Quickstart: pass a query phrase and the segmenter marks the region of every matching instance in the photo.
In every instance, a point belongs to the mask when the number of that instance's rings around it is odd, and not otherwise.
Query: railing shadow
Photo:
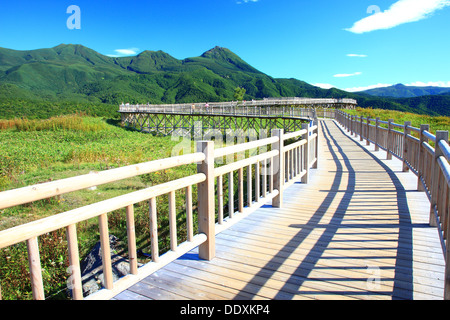
[[[284,287],[280,289],[275,299],[286,299],[285,287],[289,284],[291,288],[294,283],[299,289],[311,271],[312,271],[326,247],[322,245],[318,246],[319,242],[330,241],[342,219],[353,191],[351,188],[346,193],[340,203],[340,210],[336,210],[336,214],[332,218],[333,223],[326,227],[328,229],[322,235],[320,240],[317,241],[315,246],[310,251],[297,268]],[[266,281],[271,278],[267,274],[269,268],[274,274],[277,270],[272,266],[281,266],[283,261],[311,234],[318,220],[320,220],[329,207],[331,202],[336,196],[336,192],[330,191],[322,203],[307,223],[301,226],[301,230],[260,270],[249,283],[249,285],[258,278],[265,278]],[[329,150],[337,167],[337,171],[332,184],[332,190],[338,190],[343,178],[343,167],[334,150],[333,151],[332,138],[326,124],[321,122],[322,131]],[[354,186],[355,177],[354,176],[354,171],[349,162],[345,160],[346,156],[334,140],[335,145],[344,158],[344,162],[348,168],[349,174],[349,185]],[[294,293],[289,297],[294,298]],[[295,275],[301,274],[301,277]],[[242,290],[245,291],[247,287]]]
[[[401,296],[404,299],[413,300],[413,269],[413,228],[420,228],[429,227],[422,224],[412,224],[407,198],[407,191],[396,174],[391,168],[378,158],[371,152],[361,146],[361,149],[375,161],[385,170],[396,190],[397,206],[402,212],[398,212],[398,239],[402,239],[403,246],[398,248],[395,266],[395,274],[392,295],[394,299]],[[355,145],[360,145],[355,141],[350,139]],[[344,131],[339,125],[337,127],[344,133]]]

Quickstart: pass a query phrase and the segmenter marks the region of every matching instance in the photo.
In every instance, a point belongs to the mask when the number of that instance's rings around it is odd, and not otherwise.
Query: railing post
[[[388,160],[392,160],[392,156],[391,152],[392,148],[392,137],[393,139],[392,130],[392,124],[394,120],[393,119],[389,119],[388,122],[388,126],[387,143],[387,155],[386,159]]]
[[[439,175],[440,167],[437,160],[440,156],[443,156],[443,152],[441,150],[438,145],[441,140],[445,140],[447,143],[449,136],[448,131],[436,131],[435,151],[434,156],[433,163],[434,163],[433,167],[434,169],[432,173],[431,199],[430,204],[430,226],[436,227],[438,222],[435,212],[435,208],[437,203],[437,198],[439,179]]]
[[[367,119],[366,132],[366,145],[369,146],[370,144],[369,135],[370,137],[370,118],[368,115]]]
[[[102,264],[104,280],[104,287],[109,290],[113,289],[113,274],[111,260],[111,252],[109,235],[108,226],[108,222],[107,213],[98,216],[100,235],[100,240],[102,255]]]
[[[77,238],[77,234],[76,225],[72,224],[67,227],[66,230],[68,247],[69,259],[70,270],[71,272],[69,288],[72,289],[72,298],[75,300],[83,300],[82,284],[82,280],[81,275],[79,254]]]
[[[318,163],[319,159],[318,160],[319,154],[318,156],[319,138],[319,123],[317,122],[314,124],[317,126],[316,131],[316,137],[314,143],[315,160],[315,163],[314,163],[312,168],[315,169],[319,168],[318,167]]]
[[[352,136],[354,133],[353,123],[354,121],[353,122],[354,116],[352,115],[350,115],[350,135]]]
[[[360,116],[360,128],[359,133],[360,137],[360,141],[363,141],[363,116]]]
[[[376,118],[375,133],[375,151],[379,151],[379,122],[380,118],[378,117]]]
[[[303,162],[304,160],[304,166],[306,171],[304,175],[302,176],[301,181],[303,183],[308,183],[309,177],[310,164],[309,159],[310,159],[310,155],[309,132],[310,134],[309,127],[309,123],[303,123],[302,126],[302,130],[306,128],[306,133],[303,135],[303,139],[306,139],[306,144],[304,145],[304,149],[305,151],[303,155],[304,157]]]
[[[402,171],[404,172],[408,172],[409,170],[409,168],[407,164],[408,149],[407,136],[410,132],[409,126],[411,126],[411,121],[405,121],[404,124],[403,144],[403,148],[402,165]]]
[[[422,182],[423,173],[424,167],[423,169],[424,159],[423,144],[424,142],[428,142],[428,138],[422,133],[425,131],[429,131],[430,129],[430,125],[428,124],[422,124],[420,127],[420,139],[418,160],[418,164],[417,168],[418,172],[417,176],[418,176],[417,190],[420,191],[425,191],[425,188],[423,183]]]
[[[273,158],[273,162],[271,165],[273,168],[273,188],[278,190],[278,195],[272,199],[272,207],[282,207],[283,197],[284,172],[284,150],[283,152],[284,144],[283,136],[285,131],[282,129],[273,129],[271,133],[272,136],[276,136],[280,139],[278,141],[272,144],[272,150],[278,150],[280,154]]]
[[[29,266],[31,277],[31,281],[33,297],[34,300],[45,300],[44,287],[43,285],[42,272],[40,260],[38,241],[37,237],[27,240],[28,258],[29,262]]]
[[[199,141],[197,144],[197,152],[201,152],[205,154],[205,160],[197,165],[197,172],[202,173],[206,175],[206,180],[198,185],[198,227],[199,233],[203,233],[207,236],[207,240],[199,246],[199,255],[200,259],[211,260],[215,257],[215,221],[214,198],[214,142],[210,141]]]

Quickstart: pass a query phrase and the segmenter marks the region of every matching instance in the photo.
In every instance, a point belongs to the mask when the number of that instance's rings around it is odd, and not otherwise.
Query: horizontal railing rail
[[[135,113],[168,114],[191,115],[229,116],[238,117],[287,117],[310,118],[314,118],[316,115],[316,110],[313,108],[309,108],[294,106],[256,106],[258,105],[250,106],[199,106],[195,107],[191,106],[182,106],[178,105],[172,106],[141,106],[125,107],[120,107],[119,112],[122,113]],[[334,109],[328,110],[320,110],[322,117],[334,118]]]
[[[429,132],[430,128],[429,124],[424,124],[417,128],[412,126],[410,121],[405,121],[403,125],[395,123],[393,118],[383,122],[380,118],[373,119],[349,114],[340,110],[336,110],[336,120],[352,135],[359,136],[361,141],[366,140],[366,145],[373,143],[377,152],[380,148],[386,151],[386,159],[391,160],[393,155],[402,161],[402,168],[404,172],[411,170],[418,178],[417,187],[418,191],[425,191],[430,201],[430,225],[438,228],[443,251],[446,261],[445,291],[444,296],[446,300],[450,299],[450,245],[448,241],[448,234],[450,230],[450,221],[449,216],[450,212],[450,168],[449,164],[450,158],[449,135],[448,131],[438,130],[435,135]],[[385,129],[379,125],[386,125]],[[394,129],[403,129],[400,132]]]
[[[197,164],[197,173],[195,174],[64,212],[12,228],[0,231],[0,249],[26,241],[33,299],[38,300],[45,299],[44,287],[38,242],[40,237],[50,232],[65,229],[67,237],[68,257],[71,272],[69,286],[74,300],[89,299],[103,299],[110,298],[194,248],[199,246],[199,258],[211,261],[215,256],[215,234],[246,216],[245,214],[271,200],[274,207],[281,207],[283,191],[291,183],[299,179],[306,184],[309,168],[317,168],[318,125],[304,124],[302,130],[284,135],[282,128],[273,130],[270,137],[216,149],[213,141],[198,141],[195,153],[128,166],[2,192],[0,194],[0,209],[7,208],[149,173],[187,165]],[[104,279],[103,289],[87,297],[83,294],[77,231],[77,224],[94,218],[98,219]],[[126,218],[130,274],[114,281],[109,236],[108,215],[122,208],[126,208]],[[134,205],[148,200],[149,206],[151,262],[139,267],[137,257]],[[168,206],[170,250],[159,257],[156,198],[168,194]],[[185,190],[186,229],[187,241],[177,244],[176,205],[176,194],[177,190]],[[194,236],[193,207],[193,188],[197,186],[197,198],[198,231]],[[228,217],[224,217],[224,190],[228,189]],[[235,173],[237,173],[237,215],[235,208]],[[217,159],[227,157],[227,162],[221,166]],[[244,169],[248,175],[244,179]]]

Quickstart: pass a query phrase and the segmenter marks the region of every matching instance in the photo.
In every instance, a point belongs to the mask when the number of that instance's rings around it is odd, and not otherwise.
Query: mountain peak
[[[201,58],[211,59],[215,61],[214,62],[223,66],[230,67],[230,66],[235,69],[242,71],[256,73],[260,73],[258,70],[254,68],[230,50],[226,48],[218,46],[215,47],[207,51],[201,55]]]
[[[215,47],[205,52],[201,55],[201,57],[210,58],[222,58],[225,56],[232,55],[236,56],[232,51],[226,48],[218,46],[215,46]]]

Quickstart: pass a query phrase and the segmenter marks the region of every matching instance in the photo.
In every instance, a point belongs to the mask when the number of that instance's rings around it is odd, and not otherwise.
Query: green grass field
[[[450,117],[442,116],[434,116],[422,115],[413,113],[396,111],[390,110],[365,108],[357,108],[354,110],[347,110],[346,112],[350,114],[355,115],[367,117],[374,119],[380,116],[380,120],[387,121],[390,119],[394,119],[394,122],[400,124],[404,124],[405,121],[411,121],[412,127],[420,128],[421,124],[430,124],[430,131],[434,134],[438,130],[450,130]]]
[[[121,127],[118,121],[76,115],[52,118],[47,120],[0,120],[0,191],[61,179],[113,168],[170,157],[172,149],[179,141],[172,141],[171,137],[159,137],[128,130]],[[100,186],[95,190],[83,190],[11,208],[0,210],[0,231],[9,228],[38,219],[144,188],[195,173],[196,169],[195,164],[153,173]],[[25,245],[21,244],[0,251],[0,275],[3,299],[29,299],[31,291],[27,277],[28,269]],[[46,290],[49,296],[63,289],[67,275],[66,269],[68,266],[65,230],[39,237]],[[99,233],[96,219],[77,224],[79,239],[80,256],[84,256],[98,240]],[[135,206],[136,214],[136,230],[140,237],[140,248],[144,251],[148,248],[148,203],[140,203]],[[168,247],[166,236],[168,225],[166,214],[167,200],[162,196],[158,201],[160,236],[160,248],[163,253]],[[110,232],[126,242],[125,209],[109,215]],[[178,193],[178,208],[183,209],[183,196]],[[179,236],[181,241],[185,236],[181,226]],[[48,248],[54,248],[50,253]],[[179,223],[183,223],[182,216]]]

